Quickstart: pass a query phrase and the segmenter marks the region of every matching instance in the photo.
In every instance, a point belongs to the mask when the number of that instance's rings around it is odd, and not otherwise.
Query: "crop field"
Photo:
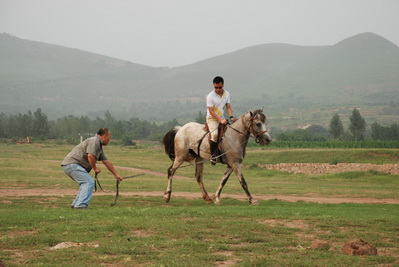
[[[105,153],[122,176],[141,175],[121,182],[119,199],[116,206],[110,207],[115,197],[115,180],[102,164],[99,177],[104,191],[95,192],[88,210],[73,210],[69,206],[78,190],[78,185],[63,173],[60,163],[73,146],[56,144],[29,144],[20,145],[0,144],[0,262],[6,266],[35,265],[80,266],[399,266],[399,176],[398,172],[399,149],[249,149],[243,165],[243,172],[250,190],[259,205],[249,205],[244,192],[233,174],[222,191],[222,205],[207,204],[202,200],[199,187],[194,177],[194,167],[190,166],[178,170],[174,179],[172,197],[170,203],[163,202],[163,193],[166,187],[166,172],[171,162],[160,146],[138,148],[117,146],[112,143],[105,148]],[[363,239],[377,248],[378,255],[360,256],[344,255],[342,248],[346,242],[354,239]],[[205,186],[211,196],[216,191],[226,166],[205,164],[204,173]],[[296,171],[302,166],[337,166],[330,168],[337,170],[341,165],[346,167],[340,171],[306,172]],[[328,245],[320,249],[311,247],[313,241],[323,241]],[[361,167],[352,171],[350,163]]]

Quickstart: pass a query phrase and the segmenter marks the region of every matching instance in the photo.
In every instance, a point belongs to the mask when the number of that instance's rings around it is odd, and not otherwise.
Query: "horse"
[[[263,108],[257,110],[251,111],[241,116],[234,122],[227,126],[222,140],[219,144],[220,154],[217,161],[227,165],[227,168],[213,199],[209,197],[203,183],[203,168],[205,160],[209,160],[212,155],[210,153],[210,145],[208,140],[210,132],[206,130],[203,124],[192,122],[187,123],[183,126],[176,126],[166,133],[162,141],[166,153],[173,162],[168,169],[168,182],[164,197],[165,202],[169,202],[171,197],[173,176],[183,162],[195,163],[195,176],[201,190],[204,201],[210,203],[221,204],[221,200],[220,196],[223,188],[233,171],[234,171],[240,183],[246,194],[250,204],[257,204],[249,192],[248,187],[241,170],[241,165],[245,156],[247,144],[251,134],[255,137],[257,143],[263,145],[267,145],[271,142],[271,138],[266,127],[266,117],[263,113]]]

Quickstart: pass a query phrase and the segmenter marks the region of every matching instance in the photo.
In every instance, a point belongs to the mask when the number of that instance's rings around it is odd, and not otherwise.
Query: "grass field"
[[[114,195],[94,195],[89,210],[73,210],[68,207],[74,195],[22,195],[17,192],[39,189],[54,190],[77,190],[77,185],[65,175],[59,164],[73,146],[49,144],[15,145],[0,144],[0,258],[1,262],[9,266],[31,265],[88,266],[285,266],[399,266],[399,205],[385,204],[328,204],[271,200],[252,207],[248,202],[225,197],[221,206],[205,204],[200,197],[187,199],[172,196],[171,202],[167,205],[161,197],[128,196],[123,193],[145,191],[162,192],[166,186],[166,169],[172,164],[160,147],[141,149],[114,146],[112,144],[104,149],[108,157],[117,166],[131,167],[162,172],[165,176],[147,174],[121,183],[121,196],[116,206],[110,208]],[[387,199],[399,199],[399,175],[386,174],[373,171],[310,175],[285,173],[258,168],[256,164],[295,163],[319,163],[344,162],[386,164],[398,163],[399,151],[392,149],[268,149],[264,150],[250,149],[247,154],[243,169],[251,194],[260,195],[312,196],[323,198],[340,197]],[[379,255],[362,257],[343,255],[341,249],[346,241],[361,238],[377,246]],[[214,166],[205,165],[204,173],[205,185],[210,193],[215,192],[225,167],[219,164]],[[195,179],[174,179],[173,192],[192,192],[199,195],[199,189]],[[233,175],[221,194],[245,194]],[[114,190],[115,182],[111,174],[103,168],[100,177],[104,188]],[[321,240],[329,242],[329,249],[310,250],[312,240]],[[179,169],[177,175],[193,177],[193,167]],[[51,249],[61,242],[73,242],[75,246],[62,249]],[[139,172],[120,168],[121,176],[133,175]],[[14,190],[15,195],[6,195],[7,190]]]

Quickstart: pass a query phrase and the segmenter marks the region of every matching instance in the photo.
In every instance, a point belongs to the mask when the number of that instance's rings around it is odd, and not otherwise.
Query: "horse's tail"
[[[174,141],[176,134],[181,127],[182,126],[176,126],[167,133],[165,135],[163,138],[162,142],[164,146],[165,150],[165,152],[173,162],[174,158],[175,160],[175,154]]]

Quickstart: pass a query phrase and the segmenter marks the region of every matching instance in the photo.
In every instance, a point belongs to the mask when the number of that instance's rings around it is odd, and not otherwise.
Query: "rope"
[[[116,183],[116,193],[114,202],[111,205],[112,208],[116,203],[118,199],[119,193],[119,185],[121,181],[119,180],[117,180]],[[139,174],[135,175],[134,175],[121,178],[124,180],[130,178],[136,177],[144,175],[144,173]]]
[[[99,181],[98,177],[98,173],[96,173],[95,176],[95,188],[94,193],[97,192],[97,183],[99,187],[103,192],[107,192],[108,193],[112,191],[109,190],[105,191],[102,187]]]
[[[97,183],[99,187],[103,192],[107,192],[108,193],[113,191],[109,190],[104,190],[101,185],[98,178],[98,173],[96,173],[95,176],[95,188],[94,192],[98,191],[97,190]],[[116,180],[116,193],[114,202],[111,205],[112,208],[116,203],[119,195],[119,185],[121,181],[120,180]],[[123,180],[130,178],[136,177],[144,175],[144,173],[140,173],[142,174],[138,174],[130,176],[122,177]]]

